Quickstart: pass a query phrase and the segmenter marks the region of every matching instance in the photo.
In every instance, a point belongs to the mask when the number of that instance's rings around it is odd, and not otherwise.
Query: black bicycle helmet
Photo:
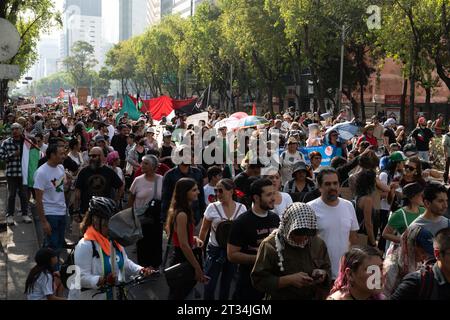
[[[99,218],[110,219],[118,210],[116,204],[112,199],[104,197],[97,197],[93,196],[89,203],[89,213],[96,216],[101,217]]]

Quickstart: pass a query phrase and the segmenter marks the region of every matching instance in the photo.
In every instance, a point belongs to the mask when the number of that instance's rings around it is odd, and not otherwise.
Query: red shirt
[[[365,141],[369,142],[371,146],[373,146],[378,147],[378,143],[376,137],[372,136],[373,137],[370,137],[366,135],[362,135],[358,140],[357,142],[357,146],[359,146],[361,142]]]
[[[194,230],[194,225],[192,222],[190,225],[189,223],[189,228],[188,232],[189,232],[188,236],[188,240],[191,247],[193,247],[195,243],[193,234]],[[176,231],[174,229],[173,238],[173,244],[174,246],[179,248],[180,246],[180,245]]]

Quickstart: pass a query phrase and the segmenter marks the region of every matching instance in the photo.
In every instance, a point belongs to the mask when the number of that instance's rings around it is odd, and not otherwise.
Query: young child
[[[59,297],[63,294],[56,294],[55,291],[61,293],[62,287],[58,278],[54,274],[54,268],[58,261],[57,255],[52,249],[46,248],[42,248],[36,253],[35,258],[36,266],[32,268],[27,278],[25,288],[25,293],[27,296],[27,300],[66,300],[65,298]]]

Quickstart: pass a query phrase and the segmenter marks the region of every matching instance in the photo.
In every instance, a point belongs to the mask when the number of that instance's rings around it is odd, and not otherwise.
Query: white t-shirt
[[[389,211],[391,206],[389,204],[387,200],[387,198],[382,198],[380,201],[380,210],[384,210]],[[385,172],[381,172],[379,176],[380,181],[386,185],[388,185],[388,174]]]
[[[27,294],[27,300],[47,300],[47,296],[49,295],[53,295],[54,294],[53,285],[53,277],[50,273],[46,272],[42,272],[39,276],[34,284],[32,292]]]
[[[136,209],[141,208],[147,205],[151,200],[155,198],[154,195],[154,187],[155,181],[148,181],[145,177],[145,175],[141,175],[134,180],[130,188],[130,192],[135,195],[134,208]],[[163,178],[161,175],[155,174],[157,187],[156,199],[162,199],[162,186]]]
[[[109,125],[107,128],[108,130],[109,142],[111,142],[113,137],[114,137],[115,133],[115,129],[113,125]]]
[[[207,220],[212,221],[212,224],[210,234],[209,243],[213,246],[218,247],[219,245],[216,239],[215,231],[219,223],[226,220],[226,215],[223,208],[222,204],[218,201],[213,203],[209,204],[205,211],[204,216]],[[246,207],[239,203],[235,202],[236,207],[233,215],[232,220],[236,219],[238,216],[247,211]],[[217,208],[220,212],[220,216],[215,207],[215,206],[217,206]]]
[[[283,214],[287,207],[291,205],[293,202],[291,197],[288,193],[282,192],[280,192],[281,196],[282,196],[282,200],[280,204],[275,204],[274,208],[272,211],[277,214],[280,218],[281,219]]]
[[[204,194],[205,204],[208,205],[211,203],[216,201],[216,199],[214,189],[216,187],[211,186],[208,184],[204,186]],[[211,200],[213,201],[210,201]]]
[[[43,206],[45,215],[53,215],[62,216],[66,214],[66,206],[64,192],[64,185],[65,171],[63,165],[59,165],[56,167],[51,167],[46,163],[37,169],[35,175],[34,188],[43,191]]]
[[[292,179],[292,174],[294,166],[295,163],[299,161],[304,161],[304,159],[303,154],[297,151],[296,150],[294,154],[289,153],[289,151],[285,150],[280,156],[281,167],[280,171],[282,183],[282,185],[285,185],[288,181]]]
[[[125,182],[125,180],[123,172],[121,168],[120,167],[116,167],[115,170],[116,173],[122,181],[123,182]]]
[[[338,275],[340,259],[349,250],[349,239],[350,231],[359,231],[359,226],[354,207],[350,201],[340,198],[337,206],[334,207],[326,205],[321,198],[319,198],[307,203],[313,208],[317,218],[318,233],[321,238],[326,243],[331,263],[332,271],[332,279],[336,279]]]

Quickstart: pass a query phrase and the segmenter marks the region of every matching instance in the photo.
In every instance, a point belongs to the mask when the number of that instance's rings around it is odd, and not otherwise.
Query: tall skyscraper
[[[95,57],[99,63],[95,69],[99,70],[101,65],[104,61],[104,57],[101,53],[102,40],[102,0],[65,0],[64,7],[64,22],[63,33],[61,37],[61,60],[72,54],[70,53],[75,42],[80,41],[84,41],[92,45],[95,50]]]
[[[133,36],[141,35],[146,29],[160,21],[161,11],[160,0],[119,0],[119,41],[127,40]]]
[[[180,14],[184,18],[188,17],[195,14],[195,8],[201,3],[206,0],[161,0],[161,16],[163,17],[167,15],[174,14]]]

